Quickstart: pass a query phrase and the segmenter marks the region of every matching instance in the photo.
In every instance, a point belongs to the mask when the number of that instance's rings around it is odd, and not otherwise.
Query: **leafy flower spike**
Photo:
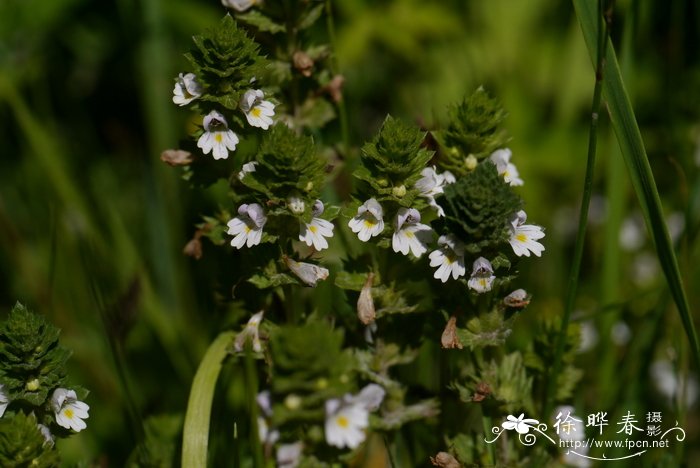
[[[230,242],[232,246],[239,249],[245,245],[251,247],[259,244],[261,240],[263,227],[268,220],[264,213],[262,206],[256,203],[244,204],[238,208],[239,215],[228,222],[228,234],[233,235],[234,239]]]
[[[372,237],[379,235],[384,230],[383,213],[383,209],[376,199],[370,198],[362,205],[358,209],[357,215],[350,220],[348,224],[352,231],[358,234],[358,238],[365,243]]]
[[[524,224],[527,218],[526,214],[523,210],[519,210],[512,218],[510,223],[511,233],[509,242],[517,256],[530,256],[530,252],[539,257],[545,249],[543,245],[537,241],[545,236],[542,227],[534,225],[528,225]]]
[[[228,128],[227,122],[224,116],[216,111],[211,111],[203,120],[203,126],[205,131],[198,140],[197,146],[202,149],[205,155],[212,151],[214,159],[228,159],[228,150],[234,151],[239,140],[236,134]]]

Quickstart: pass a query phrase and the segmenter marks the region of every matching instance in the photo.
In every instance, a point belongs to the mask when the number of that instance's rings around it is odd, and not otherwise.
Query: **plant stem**
[[[592,191],[597,145],[597,133],[603,86],[603,73],[605,62],[606,45],[609,33],[609,23],[612,13],[612,2],[604,9],[603,4],[604,0],[599,0],[598,7],[598,46],[595,82],[591,112],[591,121],[589,129],[588,151],[586,171],[573,259],[570,272],[560,330],[556,341],[554,362],[547,380],[548,384],[544,406],[544,415],[548,415],[552,409],[558,376],[561,370],[562,360],[568,327],[575,302],[586,233],[588,213]],[[604,13],[606,21],[602,22]]]

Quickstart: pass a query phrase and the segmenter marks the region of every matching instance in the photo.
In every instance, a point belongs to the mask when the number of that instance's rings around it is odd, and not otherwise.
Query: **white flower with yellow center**
[[[354,233],[357,233],[358,237],[361,241],[366,242],[372,237],[379,235],[384,230],[383,213],[383,209],[376,199],[370,198],[362,205],[358,207],[357,215],[350,220],[348,225]]]
[[[401,208],[398,211],[395,220],[395,231],[392,237],[392,249],[396,252],[407,256],[410,250],[413,254],[417,258],[427,251],[426,245],[432,241],[433,235],[433,231],[429,226],[420,223],[421,217],[419,212],[415,209]]]
[[[248,90],[241,99],[240,106],[246,117],[248,122],[251,126],[258,127],[266,130],[273,124],[274,108],[275,106],[272,102],[264,100],[264,95],[263,90]]]
[[[504,149],[500,149],[491,154],[490,159],[496,166],[499,175],[503,177],[505,182],[512,186],[521,186],[525,183],[520,179],[518,171],[515,165],[509,162],[512,155],[511,149],[506,148]]]
[[[517,256],[525,256],[529,257],[531,252],[539,258],[545,249],[543,245],[536,241],[546,236],[542,227],[534,225],[528,225],[524,224],[527,218],[526,214],[522,209],[513,216],[510,223],[511,233],[509,242]]]
[[[440,236],[438,240],[439,249],[432,252],[429,256],[431,267],[438,267],[434,274],[434,278],[439,279],[444,283],[449,279],[450,275],[455,279],[465,275],[466,271],[464,260],[464,245],[453,234]]]
[[[233,345],[236,352],[243,352],[246,342],[250,341],[252,344],[252,348],[254,352],[258,353],[262,352],[262,346],[259,335],[259,327],[263,318],[264,311],[260,311],[252,316],[247,323],[242,332],[237,335]]]
[[[316,200],[312,209],[312,219],[310,223],[300,222],[300,229],[299,240],[303,242],[308,246],[312,246],[319,251],[328,248],[328,243],[326,239],[333,237],[333,233],[334,225],[330,222],[319,217],[324,212],[324,205],[320,200]]]
[[[493,274],[493,269],[491,263],[483,257],[479,257],[473,264],[473,270],[470,278],[468,281],[468,287],[478,293],[484,293],[490,291],[492,288],[492,284],[495,278]]]
[[[3,416],[6,409],[9,404],[9,399],[6,393],[5,392],[4,387],[1,383],[0,386],[0,418]]]
[[[434,166],[424,168],[421,172],[422,177],[415,182],[414,187],[419,190],[420,194],[428,200],[430,206],[435,209],[439,217],[444,217],[444,210],[436,202],[435,197],[443,193],[444,191],[444,186],[455,182],[456,180],[454,175],[448,171],[438,174]]]
[[[239,249],[245,245],[251,247],[259,244],[262,237],[262,231],[267,219],[264,213],[262,206],[256,203],[244,204],[238,208],[239,215],[228,222],[228,234],[234,236],[231,242],[232,246]]]
[[[51,399],[51,406],[54,412],[57,424],[67,429],[71,429],[78,432],[86,428],[86,424],[83,420],[88,418],[89,406],[85,403],[77,400],[77,396],[74,390],[70,390],[62,388],[57,388],[53,393]]]
[[[234,151],[239,140],[236,134],[228,128],[227,122],[224,116],[216,111],[211,111],[203,120],[203,126],[205,131],[198,140],[197,145],[202,150],[205,155],[212,151],[214,159],[228,159],[228,150]]]
[[[351,449],[357,448],[366,438],[365,430],[369,424],[369,412],[378,409],[385,395],[384,389],[376,384],[369,384],[357,395],[346,394],[342,399],[333,399],[326,401],[325,407],[326,411],[325,433],[326,441],[329,445],[341,448],[347,447]]]
[[[232,8],[239,12],[243,12],[254,6],[262,3],[262,0],[222,0],[222,5],[226,7]]]
[[[179,106],[183,106],[200,97],[202,93],[202,86],[197,82],[196,77],[193,73],[184,74],[180,73],[176,81],[173,91],[173,102]]]

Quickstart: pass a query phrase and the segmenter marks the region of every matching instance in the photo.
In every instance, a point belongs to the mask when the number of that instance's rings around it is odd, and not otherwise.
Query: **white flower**
[[[500,149],[491,154],[490,159],[496,166],[499,175],[503,176],[505,182],[512,186],[521,186],[524,184],[523,180],[519,178],[519,174],[515,165],[509,162],[512,155],[511,149],[506,148],[504,149]]]
[[[88,412],[90,407],[85,403],[77,400],[76,394],[74,390],[69,390],[62,388],[57,388],[53,393],[51,399],[51,406],[55,414],[56,423],[61,426],[67,429],[71,429],[78,432],[86,428],[86,423],[82,420],[89,417]]]
[[[242,165],[242,167],[238,174],[238,179],[241,180],[245,177],[245,175],[256,171],[256,165],[259,164],[255,161],[251,161]]]
[[[262,0],[222,0],[222,5],[226,7],[232,8],[240,12],[245,11],[255,5],[262,3]]]
[[[298,465],[301,457],[303,446],[302,442],[299,441],[291,444],[283,444],[278,447],[276,455],[277,468],[296,468]]]
[[[200,97],[202,93],[202,86],[197,82],[196,77],[193,73],[184,74],[180,73],[175,84],[173,91],[173,102],[179,106],[183,106]]]
[[[240,106],[246,116],[248,123],[252,126],[261,128],[267,130],[273,123],[272,116],[274,116],[274,109],[275,105],[269,101],[263,100],[264,96],[263,90],[248,90],[241,99]]]
[[[511,231],[509,242],[517,256],[530,256],[530,252],[539,257],[545,249],[543,245],[537,241],[545,236],[542,227],[534,225],[528,225],[524,224],[526,220],[526,214],[522,209],[514,215],[510,225]]]
[[[265,416],[270,417],[272,414],[271,396],[269,390],[265,390],[259,393],[256,397],[256,401],[262,412]]]
[[[409,209],[401,207],[398,211],[395,220],[395,231],[392,237],[392,247],[395,252],[399,252],[407,256],[410,250],[413,254],[417,258],[427,251],[426,244],[431,243],[433,230],[429,226],[420,223],[421,217],[419,212],[415,209]]]
[[[384,230],[383,214],[383,210],[380,204],[374,198],[370,198],[362,205],[358,207],[358,211],[356,216],[350,220],[348,224],[352,231],[358,234],[358,238],[364,242],[368,241],[371,237],[379,235]]]
[[[320,200],[316,200],[312,209],[312,219],[310,223],[300,223],[300,229],[299,240],[303,242],[308,246],[312,246],[317,250],[322,250],[329,247],[326,238],[332,238],[334,226],[331,222],[318,217],[324,212],[324,205]]]
[[[490,291],[492,288],[492,284],[495,278],[493,274],[493,269],[491,263],[483,257],[479,257],[473,264],[473,270],[470,278],[468,281],[468,287],[474,290],[478,293],[484,293]]]
[[[228,150],[234,151],[239,140],[236,134],[228,128],[226,119],[223,115],[216,111],[211,111],[203,120],[203,126],[205,131],[200,137],[196,145],[203,150],[204,155],[212,152],[214,159],[228,159]]]
[[[439,206],[435,200],[435,197],[443,193],[443,189],[445,185],[453,183],[456,181],[455,176],[451,172],[446,171],[441,174],[437,174],[435,167],[425,167],[421,172],[422,177],[414,183],[414,187],[419,190],[420,194],[428,200],[430,206],[437,211],[438,216],[443,217],[444,215],[444,211],[441,206]]]
[[[372,383],[367,385],[356,395],[352,395],[348,394],[343,397],[346,404],[355,404],[360,405],[370,412],[377,410],[381,404],[385,396],[386,392],[382,386]]]
[[[285,256],[284,261],[291,271],[301,279],[307,286],[315,287],[318,281],[327,279],[329,273],[328,269],[310,263],[298,262],[290,258]]]
[[[438,240],[439,249],[432,252],[429,256],[431,267],[438,267],[434,274],[434,278],[439,279],[444,283],[449,279],[450,275],[456,280],[467,272],[464,264],[464,245],[453,234],[440,236]]]
[[[252,347],[254,352],[258,353],[262,352],[262,346],[259,335],[259,327],[263,317],[264,311],[260,311],[252,316],[247,323],[243,331],[238,334],[234,342],[234,348],[236,352],[243,352],[246,342],[250,339],[252,343]]]
[[[266,421],[265,418],[259,416],[257,419],[258,431],[259,440],[266,445],[271,445],[275,443],[279,439],[280,435],[279,430],[270,430]]]
[[[242,204],[238,209],[239,216],[232,219],[227,223],[228,228],[228,234],[234,236],[231,242],[232,247],[239,249],[246,245],[250,247],[260,244],[262,236],[262,230],[267,220],[262,206],[256,203],[250,204]]]
[[[1,383],[0,386],[0,418],[3,416],[6,409],[9,404],[9,399],[6,393],[5,392],[4,387]]]
[[[290,195],[287,199],[287,206],[291,212],[298,215],[304,213],[305,209],[305,204],[303,199],[295,192],[295,195]]]
[[[511,430],[515,429],[519,434],[527,434],[532,426],[536,426],[540,421],[533,419],[524,419],[524,413],[517,418],[511,415],[507,415],[507,421],[502,423],[502,427],[507,430]]]
[[[326,401],[325,408],[326,412],[325,431],[326,441],[329,445],[341,448],[347,447],[351,449],[357,448],[365,439],[366,435],[364,431],[369,425],[369,412],[362,404],[355,404],[343,405],[340,399],[332,399]]]
[[[53,447],[55,443],[55,439],[50,430],[48,427],[42,424],[38,424],[38,427],[41,433],[45,440],[44,444]]]

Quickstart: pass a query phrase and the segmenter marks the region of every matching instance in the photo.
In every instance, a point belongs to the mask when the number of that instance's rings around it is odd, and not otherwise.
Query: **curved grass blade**
[[[649,232],[653,240],[661,266],[666,278],[672,296],[675,302],[697,364],[700,368],[700,348],[674,250],[663,215],[659,196],[638,125],[624,85],[613,45],[608,40],[604,73],[603,90],[607,100],[609,115],[635,191]],[[598,32],[597,2],[586,0],[572,0],[583,32],[584,38],[591,57],[595,61]]]

